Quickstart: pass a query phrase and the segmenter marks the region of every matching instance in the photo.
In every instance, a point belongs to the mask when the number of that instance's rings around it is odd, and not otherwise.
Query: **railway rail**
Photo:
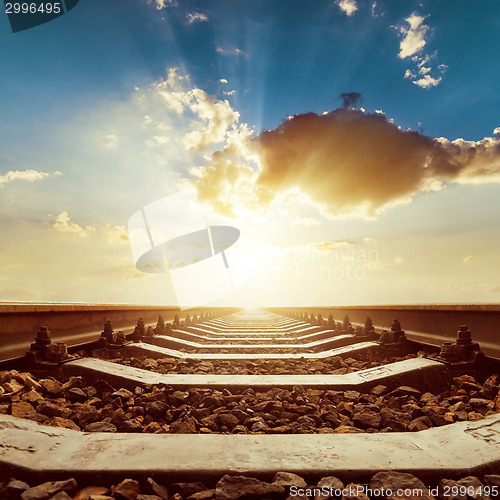
[[[77,332],[69,347],[59,341],[71,337],[69,328],[52,336],[53,328],[36,327],[37,337],[26,344],[24,357],[11,358],[20,349],[3,328],[4,355],[0,375],[0,477],[5,495],[24,499],[74,495],[77,487],[95,486],[115,498],[140,498],[140,489],[156,498],[224,499],[235,498],[390,498],[368,492],[368,487],[420,486],[422,498],[443,497],[443,488],[473,486],[475,498],[494,498],[500,486],[500,362],[492,327],[472,332],[460,319],[460,309],[452,308],[439,314],[459,319],[452,331],[443,328],[452,319],[407,324],[394,318],[394,310],[361,318],[368,310],[358,307],[353,323],[342,309],[237,311],[233,309],[192,311],[180,320],[178,311],[167,311],[164,317],[139,319],[132,330],[129,310],[118,332],[101,307],[102,330],[96,335],[81,325],[89,311],[70,311]],[[499,308],[464,312],[479,325],[498,321]],[[45,484],[51,495],[37,497],[30,487],[44,481],[59,481],[61,489]],[[352,483],[360,487],[357,494],[340,491]],[[319,492],[320,485],[336,486],[337,493]]]

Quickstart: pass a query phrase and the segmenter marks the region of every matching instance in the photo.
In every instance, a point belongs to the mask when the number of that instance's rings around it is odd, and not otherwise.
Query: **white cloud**
[[[202,121],[201,126],[197,126],[185,136],[184,143],[188,150],[202,150],[210,145],[222,142],[225,138],[230,127],[238,121],[239,113],[233,110],[227,100],[222,101],[218,100],[213,96],[207,94],[202,90],[196,88],[189,92],[191,99],[189,103],[189,107]]]
[[[175,0],[154,0],[157,9],[160,10],[168,6],[169,5],[176,5],[174,1]],[[150,3],[152,2],[147,2]]]
[[[216,52],[222,55],[245,55],[245,53],[241,50],[237,48],[231,49],[227,49],[220,46],[216,47]]]
[[[500,134],[500,127],[496,127],[493,132],[494,135]]]
[[[170,143],[170,138],[166,136],[160,136],[154,135],[156,136],[152,136],[152,138],[146,142],[147,146],[152,147],[161,147],[165,145]]]
[[[414,84],[420,87],[425,89],[436,86],[441,82],[442,78],[442,77],[435,78],[431,76],[427,73],[424,77],[417,80],[413,81]]]
[[[189,76],[180,72],[178,68],[169,68],[166,79],[160,81],[142,90],[136,97],[136,104],[138,108],[143,110],[141,121],[149,135],[144,141],[148,148],[164,148],[164,154],[171,157],[175,149],[177,155],[182,151],[201,151],[212,145],[224,142],[233,128],[237,127],[239,115],[231,106],[228,101],[209,94],[202,90],[192,86]],[[237,94],[235,90],[226,90],[222,93],[228,96]],[[126,137],[122,138],[120,134],[120,143],[126,143]],[[170,147],[167,153],[166,146]],[[222,82],[228,81],[222,78]]]
[[[0,187],[4,187],[5,184],[12,182],[16,180],[22,180],[31,182],[45,178],[50,176],[51,174],[44,172],[39,172],[31,169],[23,171],[10,171],[3,175],[0,175]],[[51,175],[61,175],[61,172],[55,172]]]
[[[128,241],[128,233],[127,229],[123,226],[107,224],[98,230],[98,234],[108,241],[110,242],[121,241]]]
[[[414,12],[408,18],[404,18],[407,25],[393,26],[399,33],[401,37],[400,46],[400,50],[398,56],[401,59],[407,59],[415,65],[414,69],[407,68],[404,75],[404,79],[410,79],[416,85],[422,88],[427,89],[438,85],[441,81],[447,69],[446,64],[439,64],[434,72],[432,65],[432,61],[437,57],[437,51],[431,54],[427,54],[423,51],[427,43],[427,38],[431,31],[429,26],[423,23],[427,16],[422,16],[418,15]]]
[[[342,11],[349,16],[353,15],[355,11],[359,10],[358,9],[357,4],[355,0],[336,0],[335,3],[337,4],[341,11]]]
[[[114,147],[119,144],[122,155],[124,149],[140,140],[147,147],[142,149],[158,154],[154,163],[163,166],[170,162],[179,160],[189,151],[202,151],[209,146],[223,142],[228,138],[231,130],[238,127],[239,113],[234,110],[226,98],[219,98],[193,86],[188,75],[176,68],[169,68],[165,78],[142,89],[134,94],[126,116],[120,115],[120,122],[116,123],[115,128],[107,128],[115,133],[103,136],[108,148]],[[236,94],[234,90],[226,88],[220,92],[228,96]],[[228,81],[223,78],[221,84]]]
[[[113,149],[117,147],[118,143],[118,137],[114,134],[109,134],[104,137],[105,141],[105,146],[108,148]]]
[[[467,263],[473,260],[474,260],[474,256],[470,255],[466,257],[465,257],[462,262],[465,263]]]
[[[429,27],[423,23],[425,17],[416,15],[414,12],[409,17],[405,19],[409,26],[401,26],[396,28],[403,37],[400,43],[400,51],[398,55],[399,58],[403,59],[413,55],[421,51],[424,47],[426,43],[425,36],[427,34]]]
[[[209,17],[205,14],[197,12],[188,12],[186,15],[187,20],[188,24],[198,23],[203,22],[207,22]]]
[[[67,212],[65,210],[58,215],[57,214],[55,222],[50,226],[54,229],[60,232],[72,233],[81,237],[87,237],[90,233],[95,232],[95,228],[91,226],[86,226],[85,229],[77,224],[72,222],[70,222],[70,218]]]
[[[384,15],[384,14],[380,7],[378,6],[376,1],[375,1],[372,3],[371,10],[372,17],[379,17]]]
[[[64,211],[57,215],[54,223],[49,226],[57,231],[65,233],[71,233],[81,238],[93,235],[104,239],[109,242],[124,241],[128,241],[128,232],[125,227],[117,225],[106,224],[100,227],[98,227],[87,225],[85,228],[76,223],[72,222],[70,217],[66,211]]]
[[[351,242],[347,241],[324,241],[319,243],[315,243],[311,245],[315,250],[320,251],[329,251],[341,249],[348,249],[353,246]]]
[[[222,90],[222,94],[225,95],[236,95],[238,91],[234,90]],[[225,78],[221,78],[218,82],[225,86],[228,82]]]
[[[167,79],[156,85],[156,88],[165,105],[170,109],[176,112],[180,116],[182,115],[186,107],[187,101],[186,93],[182,86],[182,81],[185,77],[178,74],[178,68],[169,68],[168,72]]]

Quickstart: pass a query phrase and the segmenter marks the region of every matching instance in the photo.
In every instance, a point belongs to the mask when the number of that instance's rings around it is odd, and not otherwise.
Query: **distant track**
[[[291,311],[309,314],[314,313],[316,317],[320,313],[326,320],[331,313],[335,320],[341,322],[345,315],[349,316],[351,322],[356,325],[364,324],[366,317],[371,317],[376,330],[389,329],[394,318],[398,319],[408,339],[439,347],[443,342],[455,340],[460,325],[467,325],[472,334],[473,340],[480,343],[483,352],[490,357],[500,360],[500,305],[403,305],[377,306],[323,307],[270,308],[266,310],[280,314],[286,314]]]
[[[175,307],[141,306],[105,304],[52,304],[2,303],[0,307],[0,361],[23,356],[33,341],[40,326],[48,326],[53,340],[73,346],[97,340],[107,318],[112,321],[115,329],[130,333],[140,317],[148,325],[156,324],[159,314],[167,321],[172,321],[177,314],[182,321],[187,314],[193,315],[216,310],[220,314],[229,314],[239,308],[200,308],[182,312]],[[377,331],[384,329],[390,329],[392,320],[398,318],[408,339],[430,345],[438,346],[447,341],[454,341],[460,325],[466,324],[471,331],[474,341],[479,342],[484,353],[493,358],[500,360],[500,305],[432,305],[398,306],[385,306],[319,307],[281,308],[267,308],[268,311],[286,315],[290,311],[316,315],[321,314],[325,320],[331,313],[336,321],[341,322],[346,314],[354,325],[363,325],[367,316],[370,316]]]
[[[130,333],[141,317],[146,324],[156,324],[159,315],[162,315],[165,321],[172,321],[177,314],[182,321],[188,313],[191,315],[205,313],[215,308],[198,308],[183,312],[176,307],[141,306],[131,305],[97,304],[0,303],[0,361],[23,356],[35,339],[37,330],[42,326],[47,326],[51,333],[52,340],[56,342],[65,342],[69,347],[98,340],[105,321],[111,320],[115,329]],[[235,310],[235,308],[219,308],[219,312],[225,314]]]

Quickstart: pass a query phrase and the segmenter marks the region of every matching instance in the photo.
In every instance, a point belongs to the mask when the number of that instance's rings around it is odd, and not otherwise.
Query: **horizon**
[[[272,306],[268,306],[264,305],[255,307],[249,307],[235,304],[219,305],[209,305],[197,306],[190,309],[181,309],[188,314],[191,309],[201,309],[218,308],[255,310],[262,309],[274,309],[297,308],[301,309],[330,308],[384,308],[427,307],[476,307],[489,306],[500,307],[500,304],[493,302],[487,303],[481,302],[471,303],[409,303],[405,304],[401,303],[393,304],[360,304],[356,305],[346,304],[331,305],[319,304]],[[93,306],[111,306],[165,308],[179,309],[179,305],[158,304],[120,303],[75,302],[41,302],[19,301],[0,301],[0,306],[5,305],[21,305],[62,306],[66,305]]]

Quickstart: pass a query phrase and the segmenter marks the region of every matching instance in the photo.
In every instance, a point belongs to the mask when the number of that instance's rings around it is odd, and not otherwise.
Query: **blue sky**
[[[279,1],[81,0],[72,11],[51,22],[13,35],[6,14],[0,15],[1,104],[0,133],[0,223],[4,240],[0,254],[0,300],[175,303],[175,293],[168,281],[136,271],[126,231],[128,218],[138,209],[192,181],[212,221],[240,227],[243,249],[251,252],[261,275],[226,300],[246,303],[257,295],[268,304],[306,303],[488,302],[500,300],[498,242],[500,155],[498,143],[500,135],[500,65],[496,52],[500,44],[500,4],[496,1],[362,2],[358,0]],[[331,271],[336,252],[348,248],[360,252],[377,251],[377,262],[361,262],[363,279],[334,278],[322,268],[323,259]],[[304,146],[302,165],[294,163],[298,150],[292,150],[283,165],[276,141],[282,136]],[[321,147],[294,116],[313,112],[311,122],[323,132]],[[350,152],[333,145],[346,128],[346,120],[354,121]],[[408,128],[418,133],[406,155],[415,161],[399,163]],[[360,95],[343,108],[341,94]],[[297,255],[308,254],[298,273]],[[350,263],[344,253],[340,258],[343,272]],[[263,147],[263,131],[275,131]],[[359,180],[361,189],[354,188],[349,176]]]
[[[308,111],[322,112],[340,106],[339,94],[358,90],[363,95],[363,106],[368,110],[382,109],[404,125],[417,129],[420,121],[425,132],[433,136],[462,137],[477,141],[495,129],[499,98],[497,90],[498,67],[494,53],[500,38],[500,9],[497,2],[393,2],[381,3],[359,2],[358,9],[348,17],[333,1],[316,1],[313,6],[305,1],[213,2],[180,2],[158,10],[155,2],[82,0],[76,10],[48,24],[14,35],[10,33],[6,15],[0,18],[3,40],[1,57],[6,70],[2,79],[3,92],[10,96],[4,109],[9,121],[72,112],[100,100],[126,98],[134,86],[163,78],[167,67],[180,67],[190,75],[194,84],[210,93],[220,91],[219,78],[229,79],[229,89],[239,93],[228,98],[240,112],[244,121],[266,128],[273,128],[288,115]],[[442,82],[426,92],[403,77],[406,71],[416,65],[408,59],[398,58],[400,38],[396,26],[406,26],[405,20],[413,13],[424,18],[423,23],[427,28],[422,55],[436,54],[430,65],[434,70],[440,63],[447,66]],[[207,18],[189,23],[189,13],[196,13]]]

